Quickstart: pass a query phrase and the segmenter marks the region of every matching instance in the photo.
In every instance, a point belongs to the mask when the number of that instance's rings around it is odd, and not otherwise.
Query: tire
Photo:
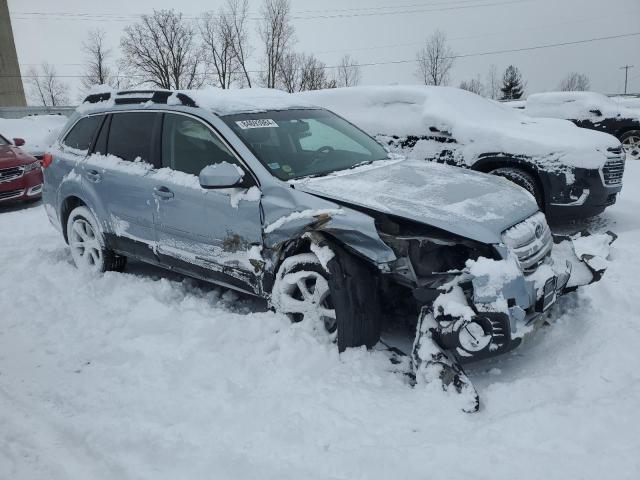
[[[628,158],[635,160],[640,160],[640,130],[631,130],[621,135],[620,140],[622,144]]]
[[[334,256],[329,262],[327,272],[314,253],[305,253],[294,255],[285,259],[277,272],[271,297],[271,305],[277,312],[285,314],[293,321],[311,321],[321,325],[337,344],[340,352],[349,347],[365,346],[371,348],[378,342],[380,335],[380,304],[376,276],[368,264],[332,244]],[[303,288],[307,288],[307,294],[303,293]]]
[[[71,211],[67,220],[66,229],[68,242],[75,265],[79,270],[100,273],[107,271],[123,271],[126,264],[126,257],[117,255],[111,250],[107,248],[96,218],[86,206],[78,206]]]
[[[530,173],[516,168],[507,167],[491,170],[489,173],[505,178],[528,191],[535,199],[540,209],[543,209],[543,200],[542,193],[535,178]]]

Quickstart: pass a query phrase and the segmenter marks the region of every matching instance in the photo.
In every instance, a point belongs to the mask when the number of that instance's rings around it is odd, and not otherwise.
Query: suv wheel
[[[331,246],[334,256],[328,262],[328,272],[323,266],[316,255],[312,253],[305,253],[294,255],[284,260],[277,272],[271,298],[271,304],[277,312],[284,313],[294,321],[309,320],[323,326],[337,344],[339,352],[351,347],[365,346],[371,349],[379,340],[382,319],[379,283],[379,278],[373,266],[332,242]]]
[[[68,243],[71,251],[72,257],[77,268],[84,271],[103,272],[108,270],[121,271],[125,268],[126,257],[118,256],[111,250],[105,247],[105,243],[99,228],[97,221],[94,216],[88,208],[84,206],[79,206],[72,210],[68,218],[66,227]]]
[[[640,160],[640,130],[633,130],[624,133],[620,139],[627,156],[634,160]]]
[[[304,253],[291,256],[284,260],[277,273],[271,297],[271,304],[277,312],[285,314],[293,322],[298,322],[306,320],[319,324],[323,324],[325,330],[334,337],[337,329],[336,313],[331,300],[331,290],[329,284],[329,273],[322,266],[316,255],[312,253]]]
[[[543,207],[542,194],[534,177],[527,172],[516,168],[504,167],[490,171],[491,174],[503,177],[523,188],[532,194],[541,210]]]

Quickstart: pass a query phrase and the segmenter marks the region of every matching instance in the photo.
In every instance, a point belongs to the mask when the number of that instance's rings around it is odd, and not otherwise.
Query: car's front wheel
[[[335,336],[337,329],[336,312],[332,305],[331,292],[329,285],[329,272],[323,267],[315,254],[311,253],[302,253],[286,258],[278,270],[272,293],[271,300],[272,305],[277,312],[285,314],[292,322],[299,322],[306,320],[322,326],[330,335]]]
[[[336,245],[332,245],[334,256],[324,266],[314,253],[301,253],[286,258],[277,271],[271,295],[271,305],[277,312],[285,314],[294,322],[309,321],[326,331],[337,344],[340,352],[349,347],[363,346],[372,347],[378,342],[380,334],[381,312],[378,279],[375,270],[366,262]]]
[[[633,130],[624,133],[620,139],[624,149],[628,158],[635,160],[640,160],[640,130]]]
[[[79,206],[72,210],[68,218],[66,227],[67,239],[71,252],[72,257],[77,268],[84,271],[103,272],[108,270],[121,271],[125,268],[126,258],[115,254],[112,250],[107,248],[95,217],[87,207]]]

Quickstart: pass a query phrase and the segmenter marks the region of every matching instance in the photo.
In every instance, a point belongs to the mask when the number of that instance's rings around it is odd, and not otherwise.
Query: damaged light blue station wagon
[[[501,354],[519,345],[523,337],[543,322],[558,296],[600,279],[613,234],[560,238],[553,235],[530,193],[502,178],[425,161],[409,160],[390,154],[368,135],[339,116],[281,92],[262,89],[228,90],[99,92],[90,95],[71,118],[44,161],[44,204],[51,222],[62,232],[78,268],[92,271],[123,270],[127,258],[133,258],[267,299],[275,310],[296,321],[314,322],[336,341],[339,351],[355,346],[373,347],[397,312],[407,312],[415,323],[416,335],[409,361],[416,382],[442,381],[442,388],[468,399],[464,410],[478,410],[478,397],[460,364]]]

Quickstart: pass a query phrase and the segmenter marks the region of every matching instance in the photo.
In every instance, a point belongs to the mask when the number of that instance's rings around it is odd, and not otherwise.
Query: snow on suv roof
[[[560,118],[577,120],[589,118],[593,116],[590,110],[599,110],[604,117],[614,117],[620,112],[620,106],[608,97],[602,94],[594,92],[544,92],[530,95],[527,99],[525,109],[526,114],[534,116]]]
[[[293,95],[279,90],[264,88],[230,89],[209,88],[200,90],[185,90],[180,92],[192,97],[199,107],[208,109],[219,115],[224,115],[240,113],[299,108],[310,108],[312,105]]]
[[[299,97],[290,94],[279,90],[264,88],[230,89],[222,89],[213,87],[197,90],[178,90],[174,91],[158,90],[117,91],[105,86],[96,86],[90,90],[88,98],[77,109],[81,113],[97,108],[102,108],[121,103],[165,103],[169,105],[185,105],[203,108],[220,115],[300,108],[315,108]]]
[[[295,95],[340,113],[350,112],[346,117],[372,134],[400,135],[398,136],[415,135],[419,136],[428,134],[430,127],[446,130],[461,125],[473,123],[480,125],[493,124],[511,124],[522,120],[521,115],[512,109],[464,90],[450,87],[416,86],[374,86],[370,87],[357,87],[321,90],[300,93]]]

